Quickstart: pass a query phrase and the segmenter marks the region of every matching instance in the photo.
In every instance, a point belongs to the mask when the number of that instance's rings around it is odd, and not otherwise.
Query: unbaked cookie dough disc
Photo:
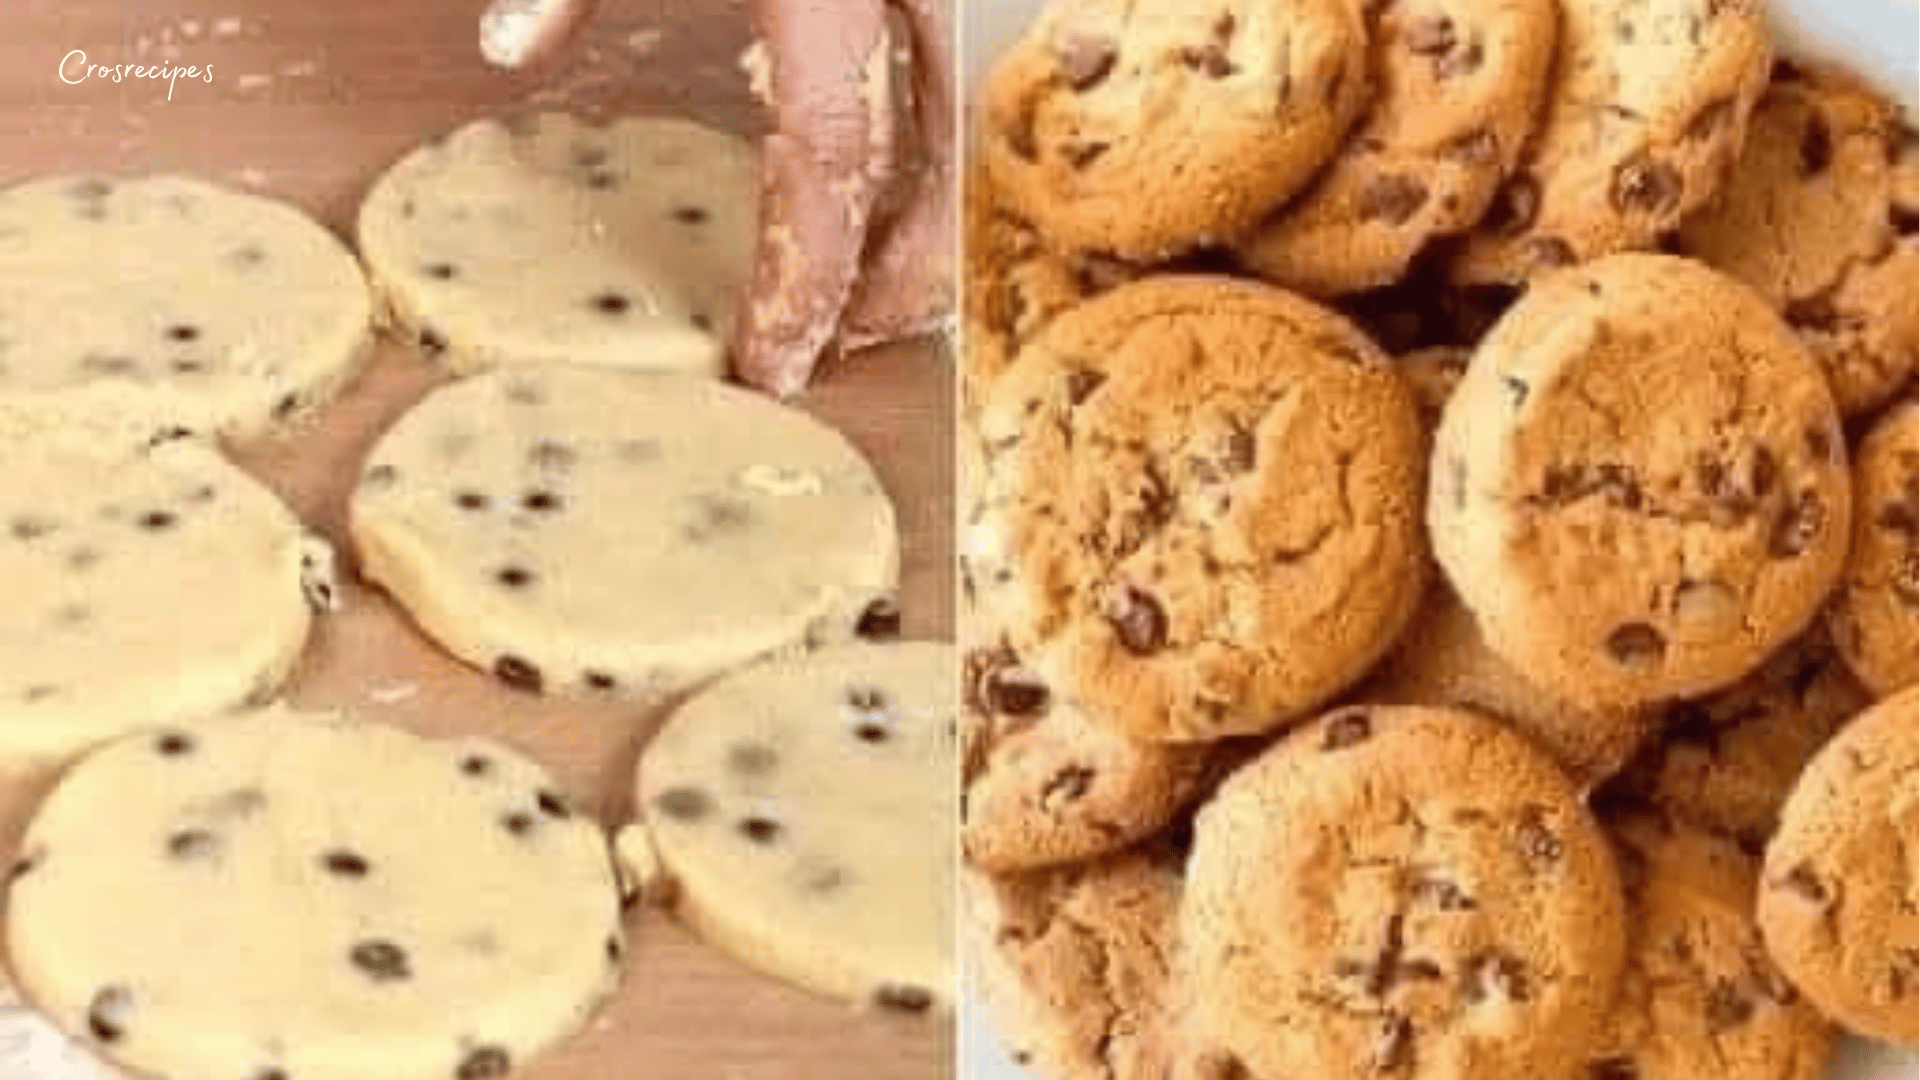
[[[599,128],[553,112],[510,125],[494,119],[478,121],[401,159],[369,192],[358,219],[362,255],[393,320],[431,354],[444,354],[456,370],[471,371],[507,364],[561,361],[717,375],[724,370],[725,339],[750,272],[758,215],[757,157],[745,141],[678,118],[625,118]]]
[[[8,599],[0,608],[0,764],[45,766],[138,727],[197,718],[231,709],[278,688],[307,640],[312,608],[330,599],[330,556],[274,495],[200,442],[188,439],[120,450],[73,433],[42,431],[37,439],[0,438],[0,577]],[[13,435],[31,429],[0,423],[0,430]]]
[[[478,1080],[497,1077],[574,1030],[616,982],[624,948],[617,891],[603,833],[591,818],[572,812],[543,769],[500,746],[479,740],[441,742],[336,715],[276,709],[144,732],[115,743],[77,765],[44,804],[27,830],[11,887],[7,934],[14,970],[28,996],[62,1026],[130,1067],[164,1077],[320,1080]]]
[[[184,428],[244,438],[293,419],[325,401],[354,374],[369,342],[371,302],[357,263],[340,241],[291,206],[176,176],[121,179],[68,176],[37,180],[0,192],[0,395],[34,401],[96,397],[151,429]]]
[[[898,552],[894,512],[871,467],[841,435],[805,414],[714,379],[549,365],[492,372],[439,389],[401,419],[374,449],[351,505],[351,529],[368,577],[383,586],[449,651],[521,690],[654,699],[771,652],[846,640],[888,606],[897,581]]]
[[[845,647],[750,669],[717,683],[676,712],[643,755],[638,770],[637,803],[676,896],[676,910],[707,938],[749,964],[814,990],[890,1010],[912,1012],[949,1008],[953,1000],[952,897],[954,883],[956,650],[943,643]]]

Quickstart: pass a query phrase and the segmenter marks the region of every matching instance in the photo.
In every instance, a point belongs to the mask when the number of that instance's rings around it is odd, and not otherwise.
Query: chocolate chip
[[[165,733],[156,738],[155,747],[162,756],[182,756],[191,752],[195,749],[195,742],[190,736],[178,733]]]
[[[1784,317],[1789,324],[1797,329],[1821,332],[1831,332],[1836,330],[1841,319],[1829,293],[1820,293],[1814,295],[1789,301],[1784,310]]]
[[[1414,177],[1388,174],[1371,178],[1357,194],[1357,211],[1363,220],[1379,220],[1391,225],[1404,224],[1424,205],[1428,197],[1428,188]]]
[[[1661,663],[1666,651],[1665,637],[1652,625],[1642,622],[1621,624],[1609,634],[1605,642],[1606,652],[1619,664],[1630,667],[1652,666]]]
[[[1372,721],[1369,713],[1362,709],[1350,709],[1333,714],[1324,720],[1322,726],[1321,749],[1324,753],[1352,747],[1370,739],[1373,733]]]
[[[1057,812],[1067,804],[1075,802],[1084,797],[1091,788],[1096,775],[1092,769],[1084,766],[1068,766],[1057,771],[1043,785],[1040,801],[1043,808],[1049,812]]]
[[[1744,1026],[1754,1017],[1755,1003],[1730,979],[1722,978],[1715,981],[1708,995],[1705,1014],[1711,1030],[1717,1034]]]
[[[423,272],[429,277],[440,280],[452,280],[457,274],[457,270],[452,264],[442,262],[429,264],[423,267]]]
[[[591,189],[598,190],[610,190],[619,186],[621,177],[618,173],[608,170],[596,170],[588,175],[586,182]]]
[[[1904,238],[1912,237],[1920,232],[1920,211],[1914,207],[1894,204],[1889,207],[1889,224],[1895,235]]]
[[[1527,1002],[1531,996],[1531,989],[1524,964],[1517,958],[1496,950],[1489,950],[1478,955],[1469,962],[1467,993],[1471,1001],[1480,1002],[1495,999],[1518,1003]]]
[[[582,680],[589,689],[600,692],[607,692],[615,689],[618,684],[615,676],[598,670],[583,671]]]
[[[1677,170],[1670,164],[1642,155],[1621,164],[1615,171],[1611,193],[1614,208],[1624,213],[1666,214],[1678,207],[1683,190],[1683,181]]]
[[[1642,1080],[1634,1060],[1626,1057],[1611,1057],[1596,1061],[1589,1066],[1587,1080]]]
[[[176,342],[191,342],[196,340],[201,336],[198,328],[189,324],[177,324],[169,327],[166,331],[167,338]]]
[[[1780,509],[1774,521],[1769,538],[1769,555],[1776,559],[1790,559],[1802,555],[1816,538],[1825,522],[1825,504],[1815,492],[1809,490],[1802,492]]]
[[[989,711],[997,715],[1016,717],[1034,716],[1045,710],[1050,700],[1050,689],[1036,675],[1020,667],[1009,664],[988,670],[982,677],[981,695]]]
[[[699,788],[681,787],[665,790],[655,797],[653,805],[657,811],[671,819],[684,822],[697,821],[707,816],[714,808],[712,798]]]
[[[163,510],[153,510],[142,515],[139,519],[139,526],[148,531],[156,532],[165,530],[173,526],[177,521],[177,517],[171,512]]]
[[[1108,36],[1086,32],[1072,32],[1057,42],[1054,50],[1056,62],[1063,78],[1073,90],[1083,92],[1094,87],[1107,78],[1115,66],[1118,58],[1117,43]]]
[[[1152,596],[1138,589],[1128,588],[1110,598],[1105,614],[1121,645],[1129,652],[1137,656],[1152,655],[1166,646],[1169,628],[1165,611]]]
[[[254,1074],[251,1080],[290,1080],[289,1074],[283,1069],[275,1067],[268,1067],[262,1069]]]
[[[1562,267],[1574,265],[1579,259],[1570,243],[1558,237],[1544,236],[1530,239],[1526,245],[1527,252],[1535,262],[1544,267]]]
[[[736,774],[749,777],[763,776],[773,772],[778,762],[778,756],[772,748],[758,744],[740,744],[730,748],[728,754],[728,767]]]
[[[1799,150],[1802,177],[1812,177],[1821,173],[1831,166],[1833,154],[1832,132],[1823,117],[1816,113],[1809,115],[1802,131]]]
[[[418,335],[418,346],[431,357],[444,353],[450,347],[447,339],[436,330],[429,328],[422,328]]]
[[[1105,374],[1087,369],[1080,369],[1072,372],[1067,376],[1066,386],[1069,403],[1075,406],[1082,405],[1108,379]]]
[[[1412,883],[1411,892],[1414,897],[1434,903],[1442,912],[1466,912],[1478,909],[1478,903],[1453,881],[1433,876],[1422,876]]]
[[[1518,174],[1502,187],[1487,216],[1486,227],[1497,235],[1514,236],[1523,232],[1533,224],[1539,211],[1540,191],[1538,180],[1529,174]]]
[[[1733,119],[1735,106],[1731,98],[1720,98],[1706,104],[1689,120],[1684,131],[1684,138],[1695,141],[1705,140],[1718,134]]]
[[[869,743],[878,743],[886,741],[890,735],[889,729],[883,724],[872,722],[864,722],[855,726],[854,733],[861,741]]]
[[[202,829],[189,829],[175,832],[167,839],[167,852],[172,858],[185,860],[207,858],[216,853],[219,847],[218,839],[213,833]]]
[[[1235,73],[1238,69],[1228,56],[1226,49],[1219,42],[1211,42],[1202,46],[1189,46],[1180,50],[1178,58],[1182,64],[1213,79],[1222,79]]]
[[[326,853],[322,858],[322,864],[328,872],[336,876],[352,878],[363,878],[370,872],[370,865],[365,858],[354,852],[346,850],[337,850]]]
[[[1502,374],[1501,383],[1508,397],[1510,407],[1518,408],[1525,403],[1530,393],[1530,385],[1515,377]]]
[[[1500,146],[1498,137],[1492,130],[1483,128],[1468,133],[1450,141],[1441,151],[1447,156],[1470,164],[1489,165],[1498,161],[1500,156]]]
[[[1415,54],[1425,56],[1438,56],[1451,51],[1458,41],[1452,18],[1442,15],[1412,17],[1403,23],[1402,38],[1407,48]]]
[[[1391,1013],[1382,1018],[1379,1031],[1372,1050],[1371,1067],[1376,1075],[1391,1075],[1411,1071],[1415,1058],[1415,1034],[1411,1020],[1405,1016]]]
[[[486,509],[490,504],[489,498],[482,493],[470,491],[463,491],[456,494],[454,498],[455,505],[462,509],[470,511],[478,511]]]
[[[1485,54],[1483,44],[1477,39],[1468,42],[1464,47],[1455,49],[1439,57],[1435,62],[1435,74],[1442,79],[1452,79],[1478,70],[1484,62]]]
[[[355,944],[349,954],[350,962],[375,982],[403,981],[410,978],[412,974],[408,957],[404,950],[391,942],[383,940],[369,940]]]
[[[901,984],[884,984],[875,991],[873,1001],[876,1006],[887,1011],[911,1014],[923,1014],[933,1006],[933,996],[929,991],[916,986]]]
[[[593,298],[592,303],[595,308],[601,312],[610,315],[621,315],[627,312],[631,306],[628,298],[621,294],[613,292],[604,292]]]
[[[511,1060],[506,1050],[496,1046],[481,1046],[468,1051],[457,1066],[454,1080],[497,1080],[508,1075],[511,1068]]]
[[[1810,863],[1802,862],[1791,869],[1785,878],[1780,879],[1774,883],[1774,887],[1787,889],[1813,904],[1824,907],[1832,901],[1832,894]]]
[[[522,567],[510,565],[500,569],[496,573],[496,580],[502,585],[511,589],[523,588],[533,583],[537,577],[534,573]]]
[[[540,669],[518,656],[504,655],[496,660],[492,670],[495,676],[512,689],[537,694],[543,691],[543,678]]]
[[[521,506],[526,510],[537,513],[552,513],[564,507],[564,498],[556,493],[544,490],[533,490],[522,497]]]
[[[15,540],[30,541],[51,533],[56,527],[53,522],[46,519],[30,516],[21,516],[13,519],[9,524],[9,533]]]
[[[479,755],[469,755],[461,761],[461,771],[466,775],[472,777],[480,777],[490,774],[493,765],[489,758]]]
[[[1084,169],[1091,165],[1107,152],[1111,146],[1110,142],[1095,140],[1071,140],[1061,144],[1061,155],[1074,169]]]
[[[1816,461],[1827,461],[1833,457],[1833,452],[1837,442],[1833,434],[1821,427],[1808,427],[1804,433],[1805,445],[1810,456]]]
[[[696,206],[683,206],[675,209],[672,214],[675,220],[683,224],[692,225],[699,225],[709,220],[709,214],[704,208]]]
[[[523,812],[515,811],[503,816],[500,821],[502,825],[511,835],[523,837],[530,833],[536,824],[532,816]]]
[[[783,830],[779,823],[769,818],[758,816],[751,816],[741,820],[738,824],[738,830],[748,839],[757,844],[765,845],[773,843],[779,838]]]
[[[1538,863],[1551,863],[1559,861],[1563,853],[1562,841],[1554,831],[1548,819],[1547,811],[1543,807],[1528,805],[1520,812],[1517,824],[1517,838],[1522,854],[1532,861]]]
[[[901,630],[901,613],[895,601],[889,598],[879,598],[869,603],[860,616],[855,627],[856,636],[866,639],[890,639],[898,636]]]
[[[690,316],[690,323],[697,329],[707,332],[713,331],[713,323],[711,317],[704,312],[695,311]]]
[[[102,1043],[114,1043],[124,1036],[128,1019],[133,1007],[133,999],[130,991],[122,987],[107,987],[98,991],[90,1001],[87,1018],[88,1029],[93,1038]]]

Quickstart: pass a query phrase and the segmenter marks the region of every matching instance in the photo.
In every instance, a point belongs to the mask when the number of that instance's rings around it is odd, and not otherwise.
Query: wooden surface
[[[680,113],[746,131],[755,114],[734,61],[746,40],[740,9],[721,0],[611,0],[572,66],[536,75],[504,76],[485,69],[474,48],[479,0],[332,0],[326,3],[219,0],[193,11],[145,0],[6,0],[0,39],[0,180],[69,170],[185,172],[292,199],[347,237],[358,197],[381,168],[420,140],[492,111],[548,106],[562,93],[578,106]],[[945,1022],[861,1015],[755,975],[694,939],[660,911],[632,913],[633,947],[624,989],[585,1033],[520,1073],[532,1080],[840,1080],[920,1080],[952,1073]],[[660,718],[623,709],[565,706],[511,693],[438,653],[384,599],[353,585],[344,611],[321,622],[289,696],[298,704],[341,706],[429,733],[480,732],[510,741],[553,767],[576,797],[612,824],[627,820],[633,760]],[[866,353],[832,367],[805,405],[845,431],[874,460],[899,507],[904,536],[904,615],[909,637],[949,637],[952,599],[950,433],[954,409],[948,363],[924,347]],[[237,458],[281,492],[308,522],[341,544],[345,497],[368,445],[395,416],[441,376],[405,349],[384,341],[367,376],[307,434],[237,451]],[[178,81],[168,102],[165,82],[60,82],[59,59],[82,48],[91,63],[213,64],[215,82]],[[0,836],[16,832],[45,778],[21,778],[0,786]]]

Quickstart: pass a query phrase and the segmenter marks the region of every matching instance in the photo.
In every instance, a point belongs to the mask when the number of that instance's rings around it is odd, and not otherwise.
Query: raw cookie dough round
[[[1168,1080],[1185,1054],[1176,989],[1175,922],[1181,891],[1179,852],[1152,848],[1044,872],[1000,877],[970,871],[962,877],[966,907],[962,925],[971,965],[1013,1058],[1052,1080]]]
[[[1653,0],[1626,6],[1614,0],[1562,0],[1559,39],[1545,114],[1518,169],[1496,198],[1489,214],[1452,260],[1452,273],[1461,282],[1521,282],[1544,270],[1584,262],[1613,252],[1648,248],[1724,187],[1746,137],[1748,118],[1766,85],[1772,53],[1762,0]]]
[[[431,355],[443,355],[457,372],[528,363],[567,362],[712,375],[724,372],[726,341],[749,276],[757,231],[758,191],[756,156],[748,142],[688,121],[663,117],[623,118],[599,127],[549,112],[517,122],[479,120],[402,158],[376,183],[360,210],[358,231],[363,257],[393,321]]]
[[[950,1009],[954,1000],[953,915],[955,804],[954,690],[960,666],[952,645],[920,642],[840,648],[753,667],[716,682],[674,713],[639,762],[636,800],[676,898],[676,911],[706,938],[750,965],[816,991],[878,1008],[911,1013]]]
[[[1331,313],[1274,288],[1222,278],[1163,276],[1123,286],[1060,316],[999,380],[979,420],[986,461],[983,517],[964,538],[973,576],[997,581],[994,596],[1013,645],[1054,690],[1094,719],[1141,740],[1200,741],[1267,730],[1314,709],[1357,680],[1386,650],[1414,612],[1427,572],[1418,505],[1427,449],[1409,390],[1364,335]]]
[[[1850,483],[1843,437],[1824,378],[1791,331],[1750,290],[1696,263],[1667,256],[1628,254],[1538,280],[1484,341],[1444,415],[1436,443],[1429,511],[1435,554],[1491,647],[1553,694],[1590,706],[1625,706],[1705,693],[1736,681],[1808,625],[1839,575],[1849,534]]]
[[[1570,1076],[1613,1005],[1624,965],[1626,934],[1620,885],[1606,841],[1570,783],[1549,760],[1492,722],[1470,713],[1418,708],[1362,707],[1338,710],[1292,734],[1228,780],[1198,815],[1179,922],[1183,962],[1198,988],[1197,1013],[1204,1035],[1260,1078],[1392,1076],[1401,1080],[1475,1080]]]
[[[1855,1033],[1908,1047],[1920,1046],[1920,929],[1916,916],[1916,862],[1920,854],[1920,692],[1911,687],[1867,710],[1828,744],[1807,768],[1782,813],[1780,829],[1768,846],[1758,916],[1769,951],[1792,982],[1822,1011]]]
[[[369,346],[371,305],[366,284],[351,253],[325,229],[291,206],[176,176],[116,178],[66,176],[41,179],[0,191],[0,396],[28,403],[94,398],[151,432],[179,429],[244,438],[296,419],[325,402],[354,375]]]
[[[1535,685],[1523,673],[1487,647],[1471,613],[1443,583],[1436,583],[1398,646],[1356,696],[1362,701],[1393,705],[1417,705],[1469,709],[1505,724],[1548,754],[1583,789],[1593,787],[1619,772],[1660,725],[1657,710],[1638,707],[1588,709],[1560,700]]]
[[[1633,814],[1608,820],[1627,888],[1630,935],[1627,969],[1619,1002],[1601,1039],[1588,1051],[1585,1068],[1563,1075],[1600,1080],[1821,1080],[1835,1043],[1834,1028],[1786,981],[1767,956],[1751,913],[1758,875],[1758,862],[1729,840],[1673,825],[1655,814]]]
[[[1920,676],[1920,500],[1920,414],[1911,400],[1882,416],[1856,450],[1854,466],[1854,531],[1852,548],[1839,589],[1830,606],[1829,623],[1833,637],[1850,667],[1876,693],[1884,695],[1914,684]]]
[[[1546,94],[1559,17],[1559,0],[1405,0],[1383,6],[1371,29],[1371,66],[1378,93],[1366,118],[1312,186],[1236,246],[1240,262],[1270,281],[1317,296],[1334,296],[1382,286],[1400,278],[1413,260],[1432,240],[1465,232],[1480,221],[1499,187],[1518,162]]]
[[[1878,409],[1914,377],[1920,340],[1920,215],[1913,132],[1892,103],[1841,75],[1782,64],[1752,118],[1743,156],[1718,200],[1680,229],[1677,248],[1745,282],[1783,312],[1827,372],[1840,411],[1849,417]]]
[[[1044,681],[1022,666],[1011,649],[987,647],[968,652],[963,710],[963,820],[960,837],[962,853],[970,864],[993,872],[1010,872],[1086,859],[1125,848],[1163,830],[1204,791],[1215,770],[1208,747],[1135,741],[1087,718],[1069,704],[1055,700]]]
[[[135,728],[200,718],[272,695],[286,678],[306,641],[314,607],[327,605],[332,590],[330,553],[272,493],[195,438],[129,447],[60,428],[15,431],[9,422],[0,446],[0,581],[6,581],[8,602],[0,611],[0,761],[11,766],[48,766]]]
[[[1734,685],[1707,697],[1674,704],[1658,719],[1664,730],[1619,780],[1619,788],[1681,820],[1732,837],[1749,850],[1759,852],[1777,829],[1779,812],[1807,763],[1846,722],[1872,703],[1872,697],[1844,665],[1824,633],[1815,628],[1773,656],[1761,668]]]
[[[872,469],[844,437],[806,414],[712,379],[542,364],[484,374],[437,389],[401,419],[373,449],[351,504],[351,530],[368,579],[381,585],[446,649],[519,690],[655,699],[765,654],[844,639],[891,612],[899,558],[893,510]]]
[[[1150,262],[1235,239],[1308,183],[1334,150],[1369,97],[1365,26],[1353,0],[1231,0],[1206,6],[1182,0],[1052,0],[996,66],[982,90],[985,162],[1015,209],[1059,246]]]
[[[170,1077],[288,1077],[306,1080],[442,1080],[498,1077],[578,1028],[617,980],[624,948],[618,898],[603,833],[593,819],[573,813],[543,770],[502,747],[478,740],[431,742],[397,729],[278,709],[161,728],[114,743],[76,765],[34,816],[10,885],[7,936],[13,968],[26,993],[62,1027],[133,1069]]]

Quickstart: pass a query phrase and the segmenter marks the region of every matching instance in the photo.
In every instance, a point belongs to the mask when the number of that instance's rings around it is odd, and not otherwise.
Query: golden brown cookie
[[[1662,736],[1635,760],[1616,786],[1678,819],[1732,837],[1750,851],[1760,852],[1777,827],[1779,812],[1805,765],[1846,722],[1872,702],[1871,696],[1841,661],[1824,632],[1818,626],[1770,658],[1761,668],[1732,686],[1701,699],[1677,703],[1664,710]]]
[[[1728,840],[1676,825],[1653,813],[1610,817],[1606,822],[1621,860],[1628,901],[1629,952],[1621,996],[1601,1039],[1588,1053],[1585,1069],[1567,1075],[1589,1080],[1820,1080],[1835,1042],[1834,1028],[1786,981],[1767,956],[1751,914],[1759,863]]]
[[[1542,107],[1559,17],[1556,0],[1402,0],[1381,6],[1371,25],[1370,62],[1378,95],[1365,119],[1315,183],[1236,246],[1239,259],[1250,269],[1272,282],[1316,296],[1333,296],[1381,286],[1401,277],[1411,262],[1434,238],[1462,233],[1481,220],[1502,181],[1515,166]]]
[[[1781,829],[1768,846],[1758,916],[1770,952],[1787,976],[1824,1012],[1855,1033],[1910,1047],[1920,1044],[1920,927],[1916,920],[1916,859],[1920,859],[1920,691],[1910,688],[1874,706],[1851,723],[1810,763],[1782,813]]]
[[[1920,518],[1920,418],[1911,399],[1882,416],[1857,449],[1854,464],[1855,511],[1852,547],[1841,585],[1830,607],[1830,630],[1848,664],[1867,686],[1882,696],[1914,684],[1920,676]]]
[[[1581,788],[1590,788],[1618,772],[1659,725],[1657,711],[1645,708],[1588,709],[1557,699],[1485,645],[1471,613],[1443,583],[1436,583],[1400,644],[1357,695],[1360,700],[1382,704],[1440,706],[1469,709],[1496,720],[1521,734],[1556,761]]]
[[[1790,329],[1751,290],[1694,262],[1663,255],[1626,254],[1539,279],[1484,340],[1447,409],[1437,438],[1429,513],[1436,555],[1492,648],[1552,693],[1589,706],[1625,706],[1708,692],[1736,681],[1808,625],[1839,575],[1849,535],[1851,488],[1840,427],[1825,379]]]
[[[1546,115],[1519,168],[1502,190],[1487,218],[1452,259],[1453,275],[1461,282],[1521,282],[1544,270],[1586,261],[1612,252],[1648,248],[1719,191],[1743,144],[1749,115],[1765,86],[1772,53],[1761,0],[1653,0],[1627,5],[1610,0],[1563,0],[1558,48]]]
[[[986,162],[1018,212],[1063,247],[1149,262],[1238,238],[1275,206],[1302,189],[1333,152],[1370,95],[1365,28],[1354,0],[1228,0],[1201,6],[1182,0],[1050,0],[1021,40],[1003,56],[983,87]]]
[[[1461,346],[1439,345],[1418,349],[1399,357],[1395,365],[1411,388],[1426,427],[1431,430],[1437,427],[1446,405],[1467,370],[1472,354],[1472,350]]]
[[[1621,888],[1606,840],[1570,783],[1548,759],[1493,722],[1463,711],[1381,707],[1341,709],[1292,733],[1226,782],[1199,814],[1179,918],[1183,965],[1195,981],[1197,1030],[1259,1077],[1439,1080],[1569,1076],[1613,1007],[1624,964],[1626,935]]]
[[[1920,217],[1912,131],[1891,102],[1842,74],[1782,64],[1753,116],[1745,151],[1726,189],[1712,207],[1688,221],[1678,235],[1679,250],[1743,280],[1781,310],[1826,369],[1841,413],[1851,416],[1879,409],[1914,375],[1920,339]]]
[[[1391,644],[1417,603],[1426,568],[1419,518],[1425,443],[1409,393],[1383,356],[1344,319],[1281,291],[1225,278],[1166,276],[1122,286],[1059,317],[998,382],[980,416],[980,434],[987,458],[983,514],[964,539],[974,578],[998,580],[996,607],[1015,646],[1054,691],[1095,719],[1142,740],[1195,741],[1268,730],[1313,709],[1356,681]]]

